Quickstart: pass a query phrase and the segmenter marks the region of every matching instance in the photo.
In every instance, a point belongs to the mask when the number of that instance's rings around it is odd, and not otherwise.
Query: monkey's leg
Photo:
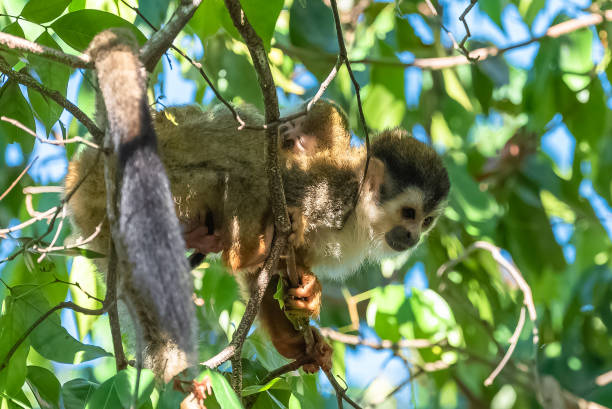
[[[292,323],[281,309],[278,302],[274,297],[278,283],[279,276],[274,276],[267,289],[262,302],[260,310],[260,319],[268,333],[275,347],[280,354],[290,359],[296,359],[307,356],[313,359],[302,367],[306,372],[313,373],[320,368],[328,371],[331,367],[331,362],[332,348],[324,341],[319,333],[315,328],[311,327],[313,334],[315,343],[308,350],[303,334],[294,328]],[[310,316],[309,312],[304,313]]]

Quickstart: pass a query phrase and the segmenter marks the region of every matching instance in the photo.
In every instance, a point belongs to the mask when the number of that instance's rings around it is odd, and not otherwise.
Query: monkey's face
[[[419,242],[421,237],[433,228],[438,217],[444,207],[443,203],[438,204],[436,207],[428,211],[425,207],[425,194],[419,187],[408,187],[401,193],[393,198],[382,203],[382,216],[374,226],[377,232],[384,233],[384,241],[387,246],[394,251],[401,252],[415,247]]]

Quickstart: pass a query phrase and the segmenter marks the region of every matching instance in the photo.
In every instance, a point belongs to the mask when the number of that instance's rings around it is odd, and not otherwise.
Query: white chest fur
[[[341,280],[355,272],[366,259],[378,259],[384,256],[390,249],[384,243],[383,234],[377,234],[372,227],[375,221],[380,215],[380,210],[373,201],[367,198],[360,200],[355,210],[351,214],[342,229],[322,228],[309,234],[308,241],[313,244],[309,249],[313,272],[319,277],[324,279]]]

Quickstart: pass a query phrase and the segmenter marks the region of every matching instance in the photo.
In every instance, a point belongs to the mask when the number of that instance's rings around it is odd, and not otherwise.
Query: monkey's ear
[[[385,165],[381,160],[375,157],[371,157],[368,166],[366,182],[370,191],[375,192],[379,192],[381,187],[384,182]]]

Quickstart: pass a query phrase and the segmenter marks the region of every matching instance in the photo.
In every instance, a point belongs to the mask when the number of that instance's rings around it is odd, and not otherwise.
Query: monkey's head
[[[378,181],[376,184],[380,214],[373,226],[377,234],[384,235],[384,243],[389,249],[400,252],[413,248],[419,243],[421,237],[432,229],[438,217],[445,208],[450,186],[448,174],[439,155],[429,146],[408,135],[406,131],[401,129],[393,129],[381,133],[372,143],[372,157]]]

